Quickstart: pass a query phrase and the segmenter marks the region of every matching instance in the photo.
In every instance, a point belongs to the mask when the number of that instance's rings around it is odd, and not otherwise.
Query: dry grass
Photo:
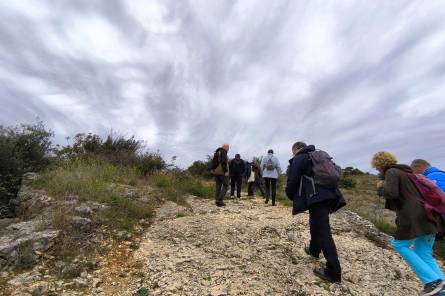
[[[82,201],[96,201],[108,205],[108,209],[104,213],[100,222],[106,223],[117,228],[130,229],[135,223],[141,219],[151,218],[154,213],[154,206],[142,203],[120,195],[111,184],[135,185],[143,178],[138,173],[137,169],[133,168],[121,168],[105,162],[95,161],[69,161],[53,169],[44,172],[38,180],[33,184],[33,188],[45,190],[49,194],[54,197],[63,199],[67,196],[76,196]],[[60,208],[54,211],[52,219],[55,228],[60,229],[66,226],[66,216],[70,213],[65,209]]]

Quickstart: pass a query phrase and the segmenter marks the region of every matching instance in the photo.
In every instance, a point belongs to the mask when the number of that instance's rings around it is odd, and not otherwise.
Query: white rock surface
[[[348,295],[402,296],[417,295],[421,288],[421,284],[398,255],[390,249],[378,247],[387,243],[389,238],[379,233],[372,224],[352,213],[342,212],[331,216],[331,223],[343,270],[343,284],[330,284],[322,281],[313,275],[312,270],[315,266],[322,265],[324,259],[316,260],[307,256],[302,249],[309,240],[308,215],[304,214],[292,217],[290,208],[265,206],[261,200],[244,200],[239,203],[227,202],[228,206],[224,208],[216,208],[211,200],[191,199],[192,211],[187,211],[188,217],[166,215],[163,220],[158,220],[141,241],[140,247],[127,262],[143,262],[140,266],[128,272],[131,276],[125,279],[111,276],[110,270],[101,270],[103,283],[101,287],[106,295],[134,295],[138,288],[147,287],[151,295]]]

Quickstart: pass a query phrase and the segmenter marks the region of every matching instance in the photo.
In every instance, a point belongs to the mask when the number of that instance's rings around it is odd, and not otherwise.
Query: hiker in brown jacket
[[[372,166],[379,171],[383,180],[377,184],[379,195],[383,196],[386,200],[386,208],[396,212],[396,223],[397,229],[392,242],[392,246],[404,259],[421,280],[425,286],[421,295],[445,295],[445,276],[432,255],[435,235],[439,230],[435,224],[428,219],[423,205],[420,200],[424,199],[407,175],[413,173],[410,167],[406,165],[397,164],[397,160],[395,156],[388,152],[380,152],[375,154],[372,160]]]

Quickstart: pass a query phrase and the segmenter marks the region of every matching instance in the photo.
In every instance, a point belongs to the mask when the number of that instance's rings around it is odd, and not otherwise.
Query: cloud
[[[180,165],[185,166],[197,159],[202,159],[224,141],[232,143],[232,154],[239,152],[245,158],[263,154],[268,148],[274,148],[283,163],[287,161],[292,143],[297,140],[305,140],[329,151],[340,164],[370,169],[369,160],[374,152],[384,149],[394,151],[404,163],[420,156],[445,167],[443,118],[445,114],[444,84],[445,76],[445,5],[439,1],[430,3],[406,1],[377,2],[361,1],[330,3],[323,1],[213,1],[97,0],[61,1],[38,0],[32,1],[11,1],[0,4],[0,102],[2,106],[0,125],[31,121],[38,117],[55,130],[60,143],[65,136],[88,131],[104,134],[112,130],[134,135],[147,141],[151,149],[159,149],[168,157],[176,154]]]

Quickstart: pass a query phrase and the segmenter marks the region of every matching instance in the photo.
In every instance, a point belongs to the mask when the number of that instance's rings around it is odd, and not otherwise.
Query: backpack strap
[[[299,196],[301,197],[302,192],[303,178],[305,178],[310,181],[312,186],[313,192],[313,193],[310,197],[310,198],[316,195],[317,194],[315,184],[314,178],[310,177],[306,175],[302,175],[301,179],[300,179]]]

